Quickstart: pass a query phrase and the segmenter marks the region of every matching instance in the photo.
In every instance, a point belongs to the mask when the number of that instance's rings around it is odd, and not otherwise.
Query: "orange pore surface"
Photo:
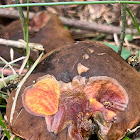
[[[100,96],[102,96],[103,99],[105,96],[104,92],[105,93],[105,92],[109,94],[107,95],[105,95],[111,98],[112,97],[111,101],[113,99],[115,101],[119,101],[124,102],[126,101],[126,97],[125,94],[120,85],[118,85],[110,81],[107,81],[101,80],[99,81],[95,81],[90,83],[89,85],[85,86],[84,91],[88,97],[89,98],[96,98]],[[113,91],[109,93],[107,91]],[[103,92],[101,92],[102,90]]]
[[[117,114],[113,111],[106,109],[102,103],[98,102],[95,98],[91,98],[90,101],[91,109],[93,113],[94,113],[98,111],[104,112],[103,113],[107,121],[111,121],[116,115]]]
[[[116,113],[110,110],[107,110],[106,114],[105,112],[105,116],[106,120],[111,121],[116,115]]]
[[[125,100],[125,96],[120,90],[118,86],[113,84],[114,83],[107,83],[106,85],[106,89],[109,89],[115,92],[113,93],[116,93],[116,98],[118,98],[122,100],[122,101]]]
[[[45,91],[49,91],[47,92],[52,91],[53,91],[53,92],[57,97],[58,99],[60,95],[60,93],[59,86],[56,80],[57,79],[49,78],[45,78],[47,79],[43,79],[39,81],[35,84],[35,87],[37,87],[42,90]]]
[[[89,98],[92,97],[96,97],[96,96],[98,92],[101,87],[101,85],[97,83],[96,83],[89,85],[84,88],[84,91]]]
[[[102,104],[99,102],[94,98],[90,98],[90,103],[92,111],[96,111],[94,112],[99,111],[100,111],[104,108],[103,104]]]
[[[56,81],[52,79],[44,79],[38,82],[31,88],[27,90],[26,91],[24,95],[24,102],[26,110],[32,114],[38,115],[41,116],[51,115],[55,114],[58,110],[59,95],[60,95],[59,89],[58,85]]]

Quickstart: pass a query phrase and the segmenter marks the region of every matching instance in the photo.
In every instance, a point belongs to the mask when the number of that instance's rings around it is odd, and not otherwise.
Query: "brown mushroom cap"
[[[62,23],[56,15],[45,12],[40,12],[36,14],[35,15],[29,22],[29,42],[32,43],[37,43],[42,44],[46,52],[48,52],[52,50],[63,46],[70,43],[74,42],[73,38],[69,31],[65,29],[63,24]],[[0,36],[3,38],[12,40],[16,40],[23,39],[23,35],[21,22],[20,20],[16,20],[4,28],[0,31]],[[1,45],[0,48],[3,51],[0,51],[0,56],[9,61],[11,60],[10,55],[10,48]],[[18,53],[18,51],[15,51],[14,57],[17,58],[23,56],[24,52],[24,51],[20,49]],[[30,56],[32,57],[34,61],[37,59],[37,54],[34,52],[32,50]]]
[[[74,77],[78,75],[77,65],[80,63],[81,64],[89,69],[86,71],[80,72],[82,77],[86,77],[88,79],[94,76],[105,76],[110,77],[118,81],[119,84],[123,87],[127,94],[129,99],[127,108],[123,111],[118,114],[116,120],[112,124],[111,128],[107,134],[105,139],[117,140],[115,139],[120,139],[124,136],[128,129],[132,129],[136,125],[139,120],[140,116],[140,104],[139,106],[140,98],[140,87],[139,85],[140,81],[140,77],[138,72],[131,67],[116,53],[111,49],[105,45],[95,42],[87,41],[82,42],[78,42],[69,46],[63,50],[63,48],[55,51],[49,55],[46,59],[41,62],[25,83],[20,92],[17,102],[13,120],[13,125],[9,123],[9,125],[15,134],[19,135],[26,139],[30,139],[34,140],[38,139],[43,140],[48,140],[59,139],[57,140],[66,139],[70,139],[66,128],[56,135],[48,132],[45,122],[44,118],[34,116],[28,113],[23,107],[21,96],[25,88],[32,85],[33,81],[37,80],[38,78],[48,74],[55,76],[57,81],[62,81],[66,83],[71,82]],[[13,91],[9,99],[7,106],[7,111],[8,123],[10,116],[11,108],[15,92]],[[86,60],[83,55],[87,54],[88,56]],[[102,53],[104,55],[99,55]]]

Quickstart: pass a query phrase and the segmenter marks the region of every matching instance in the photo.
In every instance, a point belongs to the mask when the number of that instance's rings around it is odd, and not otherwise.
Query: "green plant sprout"
[[[140,36],[140,28],[136,18],[132,10],[131,12],[127,6],[126,8],[127,12],[128,12],[132,19],[137,30]],[[138,50],[136,56],[137,61],[139,56],[140,50]]]

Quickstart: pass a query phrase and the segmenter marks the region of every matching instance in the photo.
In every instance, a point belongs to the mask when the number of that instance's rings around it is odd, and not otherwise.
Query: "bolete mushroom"
[[[43,11],[36,14],[34,16],[29,22],[29,43],[40,43],[44,48],[46,52],[48,52],[52,50],[63,46],[70,43],[74,42],[73,38],[69,31],[64,28],[64,26],[57,16],[54,14]],[[17,20],[0,30],[0,34],[1,38],[13,40],[16,40],[23,39],[23,35],[21,21],[19,20]],[[0,51],[0,56],[7,60],[8,61],[10,61],[10,47],[0,46],[0,49],[3,51]],[[25,54],[23,50],[22,52],[21,49],[17,51],[16,50],[14,55],[16,59],[22,56]],[[31,54],[32,59],[35,61],[37,58],[38,57],[36,53],[32,51]]]
[[[139,88],[140,78],[139,73],[131,67],[115,52],[107,46],[97,42],[87,41],[78,42],[68,46],[64,49],[63,48],[55,50],[49,55],[39,64],[34,72],[28,78],[21,90],[17,101],[15,113],[14,114],[12,124],[9,121],[12,103],[15,95],[15,91],[13,91],[9,99],[7,107],[7,111],[8,123],[14,133],[23,138],[28,140],[29,139],[34,140],[38,139],[43,140],[55,140],[53,139],[62,140],[60,139],[68,140],[75,139],[73,140],[91,139],[89,138],[97,134],[99,139],[112,140],[120,139],[127,133],[127,129],[131,129],[138,123],[140,116],[140,104],[139,106],[140,98],[140,86]],[[82,57],[86,55],[87,57]]]

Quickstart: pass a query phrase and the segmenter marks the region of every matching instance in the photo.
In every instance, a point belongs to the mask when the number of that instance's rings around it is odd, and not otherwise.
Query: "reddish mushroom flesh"
[[[107,121],[111,121],[116,115],[119,111],[124,111],[127,106],[128,102],[128,96],[126,92],[115,79],[109,77],[103,76],[100,76],[96,77],[91,77],[88,82],[87,85],[84,90],[88,97],[89,97],[91,105],[92,105],[91,109],[93,112],[100,111],[104,112],[104,115]]]
[[[65,128],[69,126],[69,135],[74,139],[77,137],[81,139],[89,138],[91,134],[96,133],[94,132],[95,126],[95,122],[102,127],[100,129],[99,136],[104,138],[108,132],[110,128],[111,124],[113,120],[117,115],[120,111],[124,111],[127,106],[128,98],[127,94],[120,84],[114,79],[109,77],[104,76],[92,77],[88,79],[84,77],[78,76],[73,78],[72,82],[66,83],[61,81],[57,81],[53,76],[48,75],[43,77],[33,86],[26,89],[23,95],[23,103],[26,110],[33,115],[44,116],[46,121],[48,131],[57,134]],[[60,93],[60,102],[58,105],[59,95]],[[100,116],[101,120],[97,120],[100,118],[96,115]],[[59,105],[59,110],[58,108]]]

